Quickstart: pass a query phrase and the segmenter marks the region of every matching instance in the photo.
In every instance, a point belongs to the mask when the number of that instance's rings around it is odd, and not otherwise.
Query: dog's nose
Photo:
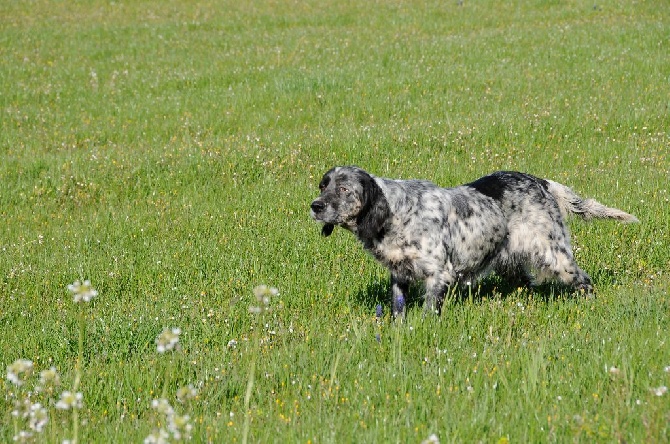
[[[311,208],[314,213],[318,213],[322,211],[325,207],[325,204],[321,201],[316,200],[311,203]]]

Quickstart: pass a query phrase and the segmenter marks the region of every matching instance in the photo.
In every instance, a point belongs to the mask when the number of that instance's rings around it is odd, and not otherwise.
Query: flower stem
[[[80,304],[78,312],[78,354],[75,366],[75,377],[72,392],[76,394],[80,386],[83,362],[84,346],[84,336],[86,327],[85,322],[85,316],[84,309]],[[73,435],[72,443],[74,444],[78,443],[79,420],[78,415],[78,408],[74,405],[72,409]]]
[[[162,390],[161,394],[161,398],[166,399],[168,388],[170,381],[170,377],[172,373],[173,364],[173,360],[171,356],[169,360],[167,365],[165,368],[164,381]]]
[[[19,428],[18,417],[13,415],[14,437],[18,436],[19,432]]]
[[[245,415],[242,442],[242,444],[247,444],[250,425],[251,413],[249,406],[250,402],[251,395],[254,383],[255,373],[255,367],[256,357],[255,353],[254,353],[250,367],[244,402]]]

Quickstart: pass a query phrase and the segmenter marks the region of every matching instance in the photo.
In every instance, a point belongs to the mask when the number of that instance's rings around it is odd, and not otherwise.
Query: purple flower
[[[378,319],[382,318],[383,314],[383,308],[381,304],[378,304],[376,307],[376,318]]]

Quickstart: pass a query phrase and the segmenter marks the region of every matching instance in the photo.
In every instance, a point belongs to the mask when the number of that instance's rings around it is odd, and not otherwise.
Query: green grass
[[[669,393],[657,397],[653,389],[669,385],[670,158],[669,11],[663,2],[589,1],[464,2],[240,1],[51,2],[36,0],[0,4],[0,367],[22,358],[33,360],[37,372],[55,365],[62,377],[62,390],[71,388],[77,373],[79,312],[66,288],[77,279],[90,279],[100,294],[86,308],[81,380],[84,406],[79,413],[80,442],[141,442],[160,421],[150,404],[166,390],[172,404],[177,388],[190,383],[199,389],[196,401],[177,409],[191,416],[194,442],[241,442],[247,418],[250,442],[420,442],[435,433],[442,442],[664,442],[670,435]],[[588,196],[637,215],[641,224],[624,226],[608,222],[570,222],[578,262],[594,279],[598,297],[587,301],[550,287],[543,292],[505,291],[493,277],[469,300],[452,302],[439,318],[423,318],[419,301],[411,305],[405,324],[374,317],[376,303],[387,303],[388,275],[344,230],[323,241],[307,212],[321,174],[333,165],[354,163],[385,177],[426,178],[448,187],[498,169],[516,169],[555,179]],[[52,419],[37,441],[56,442],[73,437],[71,414],[55,409],[45,393],[40,396]],[[14,432],[10,381],[1,379],[0,441],[11,441]],[[248,310],[258,283],[279,288],[268,313],[254,317]],[[164,327],[181,327],[180,351],[158,355],[154,340]],[[252,362],[256,363],[246,413],[245,400]]]

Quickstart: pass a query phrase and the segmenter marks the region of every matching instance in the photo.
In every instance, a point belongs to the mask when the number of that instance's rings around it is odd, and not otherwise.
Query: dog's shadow
[[[445,298],[445,304],[462,304],[467,302],[480,303],[485,299],[504,299],[523,293],[546,303],[561,297],[569,296],[573,293],[568,289],[557,284],[549,283],[530,287],[507,281],[494,274],[484,279],[471,288],[465,285],[461,285],[450,289]],[[390,279],[375,279],[367,284],[364,290],[360,290],[353,296],[356,303],[374,312],[377,306],[381,305],[384,311],[388,310],[391,304]],[[423,297],[425,290],[422,284],[416,283],[411,285],[406,300],[406,306],[408,310],[423,306]]]

